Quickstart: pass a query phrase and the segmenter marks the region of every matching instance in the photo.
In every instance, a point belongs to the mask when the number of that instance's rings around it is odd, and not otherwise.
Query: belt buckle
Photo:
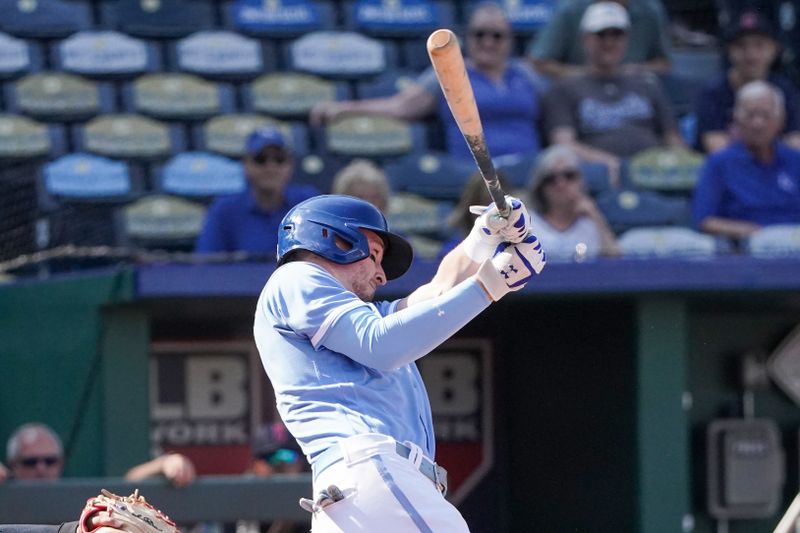
[[[433,465],[434,480],[437,487],[444,497],[446,496],[448,487],[447,478],[447,473],[446,469],[445,469],[434,462]]]

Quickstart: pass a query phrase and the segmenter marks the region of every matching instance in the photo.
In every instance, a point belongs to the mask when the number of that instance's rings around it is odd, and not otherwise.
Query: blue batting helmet
[[[381,264],[388,280],[395,279],[407,271],[413,258],[412,248],[406,240],[397,234],[390,232],[384,215],[374,206],[368,202],[354,197],[343,195],[320,195],[306,200],[293,207],[282,220],[279,229],[277,252],[278,265],[284,264],[287,254],[295,250],[307,250],[340,264],[349,264],[368,257],[370,253],[368,239],[359,229],[371,230],[381,237],[384,243],[384,252]],[[348,248],[344,249],[336,243],[335,237],[342,239]]]

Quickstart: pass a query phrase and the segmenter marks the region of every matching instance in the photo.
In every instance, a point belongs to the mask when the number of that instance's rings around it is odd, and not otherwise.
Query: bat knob
[[[443,48],[449,45],[451,41],[455,40],[455,36],[451,30],[447,29],[440,29],[435,31],[429,36],[427,44],[428,51]]]

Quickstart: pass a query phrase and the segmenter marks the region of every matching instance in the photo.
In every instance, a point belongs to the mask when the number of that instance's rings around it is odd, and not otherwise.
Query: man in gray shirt
[[[627,48],[630,23],[626,10],[616,2],[598,2],[588,7],[581,21],[582,40],[587,60],[587,74],[566,78],[554,85],[545,96],[543,108],[545,130],[551,144],[570,144],[582,159],[602,163],[608,167],[612,185],[618,185],[620,161],[648,148],[661,145],[684,147],[683,142],[678,132],[669,102],[661,89],[656,76],[648,73],[631,74],[622,69],[622,62]]]

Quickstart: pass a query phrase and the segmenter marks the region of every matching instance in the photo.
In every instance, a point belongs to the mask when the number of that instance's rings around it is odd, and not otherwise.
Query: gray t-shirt
[[[555,127],[573,127],[579,141],[590,146],[609,152],[619,157],[629,157],[642,150],[663,144],[665,133],[676,130],[674,118],[668,101],[654,75],[620,75],[612,77],[601,77],[587,75],[566,79],[552,86],[545,96],[543,106],[545,129],[549,137]]]

